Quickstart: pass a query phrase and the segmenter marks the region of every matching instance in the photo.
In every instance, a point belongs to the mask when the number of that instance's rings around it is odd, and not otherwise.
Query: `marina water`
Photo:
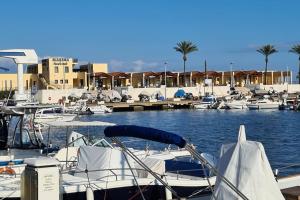
[[[119,112],[110,114],[85,116],[80,117],[80,120],[88,121],[97,120],[105,121],[125,125],[138,125],[156,128],[176,133],[183,136],[197,146],[198,150],[212,154],[219,158],[219,152],[222,144],[228,143],[236,141],[240,124],[244,124],[246,128],[247,139],[261,142],[264,146],[265,150],[273,169],[295,164],[300,163],[300,125],[299,121],[300,117],[300,112],[271,110],[257,111],[233,110],[171,110],[167,111],[155,111],[133,112]],[[279,174],[283,175],[297,173],[300,169],[299,165],[285,169],[281,169]],[[129,146],[135,145],[141,148],[145,148],[146,143],[138,142],[132,142]],[[94,134],[98,136],[103,136],[103,130],[96,130]],[[156,144],[151,144],[150,149],[156,149]],[[90,131],[91,134],[95,131]]]

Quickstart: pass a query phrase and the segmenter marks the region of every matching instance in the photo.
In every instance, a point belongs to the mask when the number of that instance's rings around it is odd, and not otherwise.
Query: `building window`
[[[58,84],[58,80],[55,80],[55,84]]]
[[[33,81],[33,86],[36,86],[36,81]]]
[[[59,73],[59,69],[58,66],[55,66],[55,73]]]
[[[60,80],[60,84],[63,84],[63,80]]]
[[[5,80],[5,91],[7,91],[7,80]]]
[[[65,84],[68,84],[68,79],[65,79]]]
[[[28,90],[29,86],[28,80],[26,80],[26,90]]]
[[[65,66],[65,73],[69,73],[69,67],[67,66]]]
[[[10,80],[10,89],[12,89],[12,80]]]

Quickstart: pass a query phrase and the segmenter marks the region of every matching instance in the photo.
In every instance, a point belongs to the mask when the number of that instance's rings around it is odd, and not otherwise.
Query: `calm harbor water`
[[[219,152],[222,144],[236,141],[240,124],[245,124],[247,139],[261,142],[264,145],[266,153],[273,168],[281,167],[296,163],[300,163],[300,112],[286,111],[256,111],[234,110],[171,110],[169,111],[155,111],[133,112],[119,112],[110,114],[100,115],[82,116],[80,120],[100,120],[125,125],[138,125],[156,128],[176,133],[183,136],[196,145],[198,150],[210,153],[217,157],[219,156]],[[300,172],[300,167],[292,167],[294,168],[282,169],[280,173],[287,174]],[[102,136],[103,131],[97,131],[97,136]],[[143,143],[137,143],[142,147]]]

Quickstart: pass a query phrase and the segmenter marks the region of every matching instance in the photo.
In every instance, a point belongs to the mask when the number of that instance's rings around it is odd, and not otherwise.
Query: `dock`
[[[147,102],[138,102],[128,103],[124,102],[112,103],[105,103],[106,106],[112,108],[114,112],[131,111],[136,111],[153,110],[157,110],[176,109],[188,109],[192,107],[194,103],[199,103],[199,101],[187,100],[183,100],[179,101],[167,101]]]

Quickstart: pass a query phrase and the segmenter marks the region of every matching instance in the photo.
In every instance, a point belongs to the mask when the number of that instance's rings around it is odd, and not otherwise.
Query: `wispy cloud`
[[[280,42],[274,43],[268,42],[259,44],[253,43],[255,44],[249,44],[244,47],[236,49],[229,50],[229,53],[251,53],[256,52],[256,50],[260,48],[262,46],[267,44],[271,44],[275,46],[275,48],[282,52],[286,51],[287,52],[293,45],[298,44],[300,43],[300,41],[289,41],[285,42]]]
[[[146,71],[151,71],[157,69],[159,65],[158,62],[148,62],[144,60],[140,59],[139,59],[132,61],[123,61],[114,59],[109,62],[110,71],[129,71],[133,72]]]

